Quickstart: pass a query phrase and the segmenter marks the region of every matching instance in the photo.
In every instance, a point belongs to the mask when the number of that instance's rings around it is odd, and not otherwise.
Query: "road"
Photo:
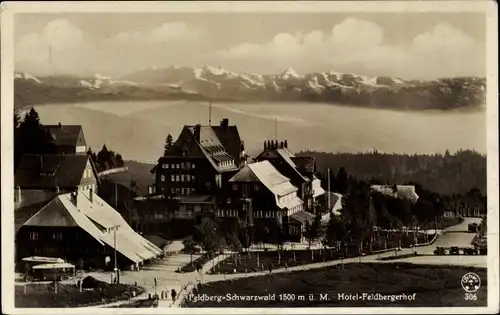
[[[474,233],[467,233],[468,223],[479,223],[481,219],[475,218],[466,218],[463,223],[443,230],[435,243],[433,244],[413,249],[405,249],[396,253],[399,256],[417,251],[421,256],[382,261],[377,259],[396,255],[394,251],[343,260],[330,261],[325,263],[317,263],[294,267],[277,269],[273,270],[273,273],[280,273],[321,268],[338,265],[342,263],[381,263],[406,262],[420,264],[453,265],[464,265],[480,267],[487,267],[487,256],[434,256],[433,251],[438,246],[458,246],[469,245],[474,237]],[[145,267],[140,271],[125,271],[121,276],[121,282],[133,284],[135,282],[146,289],[147,293],[154,294],[154,277],[158,282],[157,292],[159,295],[162,289],[169,292],[174,288],[178,294],[182,287],[189,283],[206,282],[212,282],[264,275],[269,272],[255,272],[243,274],[216,275],[210,274],[201,274],[197,272],[187,273],[176,273],[177,268],[181,267],[190,261],[190,255],[182,254],[177,254],[165,258],[162,262],[157,262],[150,266]],[[158,307],[177,307],[185,292],[182,292],[176,303],[172,303],[170,296],[168,300],[160,300]],[[104,281],[110,281],[110,273],[97,272],[87,274]],[[214,262],[208,261],[202,269],[206,273],[212,266]]]

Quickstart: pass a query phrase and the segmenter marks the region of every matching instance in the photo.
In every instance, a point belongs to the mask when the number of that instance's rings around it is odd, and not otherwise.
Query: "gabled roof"
[[[233,182],[260,182],[259,178],[254,174],[250,167],[244,167],[228,181]]]
[[[80,192],[77,196],[76,206],[72,199],[71,193],[67,193],[59,195],[43,208],[24,224],[24,226],[43,226],[47,227],[62,226],[78,226],[84,230],[100,243],[114,247],[116,235],[116,241],[117,251],[134,262],[138,262],[155,257],[161,253],[160,249],[134,231],[127,223],[120,214],[97,195],[93,193],[92,201],[87,193]],[[117,228],[117,232],[111,232],[110,228]]]
[[[67,193],[56,197],[39,211],[36,214],[23,224],[23,226],[35,226],[54,227],[58,226],[73,227],[80,227],[88,233],[103,245],[101,238],[100,231],[92,222],[73,205],[69,199],[69,193]]]
[[[306,211],[302,210],[295,213],[290,216],[291,220],[301,224],[305,224],[307,222],[311,222],[314,220],[315,216],[315,215]]]
[[[87,155],[43,154],[41,155],[24,155],[15,173],[15,185],[25,189],[44,189],[42,188],[52,189],[56,187],[65,188],[77,187],[81,180],[89,158]],[[91,164],[97,180],[97,174],[92,162]]]
[[[292,159],[292,157],[294,157],[293,153],[287,149],[283,148],[279,148],[281,149],[276,149],[276,151],[281,157],[295,172],[304,182],[308,182],[310,180],[302,174],[298,169],[298,167]]]
[[[225,127],[221,126],[211,126],[217,136],[219,140],[226,150],[231,156],[235,158],[235,162],[238,164],[240,160],[241,147],[242,143],[238,130],[237,126],[229,126]]]
[[[209,126],[186,126],[201,150],[205,156],[216,170],[219,172],[233,171],[238,169],[235,163],[235,157],[231,156],[221,142],[214,131],[213,127]],[[199,133],[199,139],[195,136],[195,131],[197,127],[200,128]]]
[[[290,183],[290,179],[284,176],[268,161],[259,162],[248,164],[234,176],[228,182],[248,181],[251,179],[257,178],[259,182],[263,184],[274,194],[278,196],[282,196],[299,190]]]
[[[55,145],[60,146],[77,146],[78,144],[79,137],[83,130],[81,125],[42,125],[42,128],[49,132],[52,138]],[[83,141],[82,145],[85,145],[85,140],[83,137]]]

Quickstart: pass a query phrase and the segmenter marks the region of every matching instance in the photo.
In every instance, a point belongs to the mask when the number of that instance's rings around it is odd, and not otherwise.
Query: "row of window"
[[[59,232],[60,233],[53,233],[52,235],[52,239],[57,241],[61,241],[63,238],[63,233]],[[39,238],[38,232],[30,232],[29,236],[30,240],[38,240]]]
[[[254,183],[253,186],[252,186],[255,191],[258,191],[260,188],[260,183]],[[232,189],[233,191],[237,191],[239,188],[238,184],[232,184]],[[245,191],[247,191],[249,187],[247,184],[243,184],[242,186],[242,190]]]
[[[218,163],[217,163],[219,167],[228,167],[234,165],[234,161],[232,160],[228,161],[222,161]]]
[[[92,176],[92,170],[88,168],[86,169],[85,169],[84,173],[83,178],[91,178]]]
[[[185,196],[194,195],[196,191],[194,188],[171,188],[171,194],[174,195],[180,195]]]
[[[170,164],[166,163],[162,164],[162,168],[165,169],[195,169],[196,166],[195,163],[189,162],[182,162],[180,163],[174,163]]]
[[[238,215],[238,210],[223,210],[220,209],[216,210],[216,215],[219,217],[237,217]]]
[[[276,212],[274,211],[254,211],[253,216],[257,218],[275,218],[276,216]]]
[[[183,174],[177,175],[171,175],[170,178],[171,182],[195,182],[195,176],[193,175]],[[161,178],[161,182],[165,182],[166,178],[166,176],[162,174],[160,180]]]

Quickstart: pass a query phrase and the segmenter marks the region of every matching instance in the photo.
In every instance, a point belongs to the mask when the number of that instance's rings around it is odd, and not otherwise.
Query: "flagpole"
[[[212,106],[212,102],[210,102],[209,105],[209,126],[211,126],[211,116]]]
[[[330,195],[330,168],[328,168],[328,172],[327,176],[328,180],[328,208],[329,212],[331,210],[330,207],[331,207],[330,198],[331,198]]]

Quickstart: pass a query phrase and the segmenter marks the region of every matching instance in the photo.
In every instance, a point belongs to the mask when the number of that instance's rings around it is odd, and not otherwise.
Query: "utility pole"
[[[116,282],[119,283],[119,277],[117,259],[117,245],[116,228],[118,227],[114,226],[113,228],[114,232],[114,266]]]
[[[119,184],[115,183],[114,186],[114,192],[115,210],[118,210],[118,201],[117,190],[118,192],[117,185]]]
[[[330,188],[331,190],[330,183],[330,168],[328,168],[327,181],[328,179],[328,210],[329,212],[331,208],[330,199],[331,199],[330,194]]]
[[[278,128],[277,123],[278,125],[277,121],[277,118],[275,118],[275,140],[278,140]]]
[[[209,105],[209,124],[207,125],[211,126],[211,116],[212,106],[212,102],[210,102]]]

